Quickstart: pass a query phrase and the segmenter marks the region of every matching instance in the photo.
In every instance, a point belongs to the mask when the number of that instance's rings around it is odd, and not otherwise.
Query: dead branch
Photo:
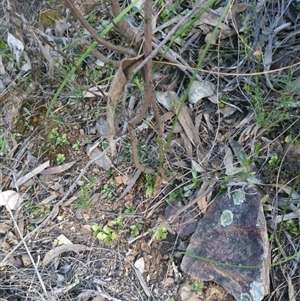
[[[133,57],[137,55],[136,54],[132,49],[128,49],[120,46],[117,46],[99,37],[95,29],[90,26],[89,24],[81,14],[70,0],[64,0],[65,4],[71,11],[74,17],[80,21],[84,28],[86,28],[94,39],[102,45],[115,52],[127,54]],[[115,2],[117,1],[112,1]]]

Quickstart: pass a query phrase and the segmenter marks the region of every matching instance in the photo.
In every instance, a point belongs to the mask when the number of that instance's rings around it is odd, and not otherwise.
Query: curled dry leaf
[[[114,119],[115,112],[115,108],[117,101],[121,99],[123,95],[124,91],[125,84],[130,81],[131,81],[134,76],[133,70],[141,63],[143,59],[143,54],[134,58],[128,59],[124,59],[121,63],[119,68],[115,75],[110,87],[108,95],[107,110],[108,132],[108,137],[110,149],[112,156],[115,156],[116,152],[116,146],[114,138],[116,130],[115,129]]]
[[[94,162],[101,167],[106,171],[110,169],[111,164],[109,159],[105,153],[101,152],[98,148],[94,148],[92,145],[88,145],[87,148],[87,153],[91,160],[96,159],[94,158],[100,157]],[[102,153],[102,157],[101,155]]]
[[[46,253],[46,254],[43,261],[43,266],[47,265],[48,263],[52,261],[61,254],[65,252],[77,252],[90,251],[94,249],[81,244],[65,244],[67,245],[60,246],[53,249]]]
[[[107,87],[103,85],[99,85],[101,86],[95,86],[91,87],[83,92],[84,99],[85,98],[94,98],[98,96],[103,97],[103,95],[108,96],[108,92],[105,91]]]
[[[145,262],[143,257],[142,257],[140,258],[137,260],[136,261],[134,265],[136,269],[137,268],[142,275],[145,269]]]
[[[159,104],[160,104],[165,108],[170,111],[172,108],[172,101],[170,95],[168,91],[160,92],[162,91],[158,91],[154,94],[156,94],[156,98]]]
[[[13,190],[6,190],[8,191],[0,192],[0,206],[4,206],[9,210],[15,210],[19,207],[23,200],[22,196],[17,192]]]
[[[195,80],[191,85],[191,87],[188,95],[188,99],[190,104],[194,104],[201,100],[205,97],[209,97],[214,95],[215,93],[215,89],[216,89],[214,84],[208,81],[201,81]]]
[[[15,59],[16,59],[17,63],[19,63],[20,58],[24,50],[24,44],[17,38],[9,32],[8,31],[7,42],[13,54]]]
[[[170,96],[172,100],[173,108],[174,113],[179,114],[178,118],[179,122],[190,141],[194,146],[197,146],[201,144],[200,138],[199,137],[199,133],[195,127],[195,126],[189,114],[187,106],[185,105],[181,107],[181,111],[179,113],[179,109],[181,105],[181,101],[180,99],[175,92],[169,92]]]

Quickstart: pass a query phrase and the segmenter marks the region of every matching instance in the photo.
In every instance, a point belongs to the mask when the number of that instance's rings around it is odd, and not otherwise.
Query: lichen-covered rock
[[[236,187],[231,189],[231,192],[220,196],[215,199],[210,206],[205,215],[200,221],[196,230],[192,237],[181,265],[182,270],[205,281],[211,280],[221,285],[238,300],[261,301],[265,295],[269,293],[269,268],[270,262],[268,238],[266,224],[261,201],[262,197],[256,189],[252,187]],[[243,199],[237,200],[238,196]]]

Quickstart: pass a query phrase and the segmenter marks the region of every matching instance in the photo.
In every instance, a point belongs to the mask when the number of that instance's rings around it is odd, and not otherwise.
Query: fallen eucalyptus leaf
[[[47,252],[44,258],[43,262],[43,266],[47,265],[48,263],[52,261],[61,254],[65,252],[77,252],[90,251],[94,249],[81,244],[65,244],[67,245],[60,246],[53,249]]]
[[[212,83],[208,81],[201,81],[195,80],[191,85],[191,87],[188,95],[188,99],[190,104],[194,104],[201,100],[205,97],[213,96],[215,93],[215,85]]]
[[[9,190],[2,192],[1,190],[0,193],[0,206],[4,206],[9,210],[16,210],[21,204],[23,200],[22,196],[17,192],[13,190]]]

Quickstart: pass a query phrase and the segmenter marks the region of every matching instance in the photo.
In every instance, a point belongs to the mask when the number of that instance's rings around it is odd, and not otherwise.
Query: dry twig
[[[94,39],[102,45],[115,52],[127,54],[133,57],[137,54],[132,50],[121,46],[117,46],[99,37],[97,33],[94,28],[93,29],[76,8],[72,2],[73,1],[68,0],[64,0],[66,5],[71,11],[72,13],[81,23],[89,32]],[[112,1],[115,2],[117,1]]]

